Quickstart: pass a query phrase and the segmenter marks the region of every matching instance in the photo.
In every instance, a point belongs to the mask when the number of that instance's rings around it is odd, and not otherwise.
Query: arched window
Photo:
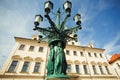
[[[22,68],[21,72],[28,72],[28,70],[30,62],[29,61],[25,61]]]
[[[103,74],[104,74],[102,66],[102,63],[100,62],[96,63],[98,64],[99,69],[102,75]]]
[[[70,73],[71,71],[71,64],[67,64],[67,72]]]
[[[17,60],[22,60],[22,59],[20,55],[14,55],[13,54],[12,59]]]
[[[88,63],[85,61],[82,62],[83,66],[84,72],[86,74],[88,74]]]
[[[35,61],[39,62],[43,62],[43,59],[41,57],[37,57],[36,56]]]
[[[8,70],[8,72],[15,72],[15,69],[18,63],[18,61],[17,60],[13,60]]]
[[[92,67],[94,74],[97,74],[96,64],[93,60],[92,63],[91,61]]]
[[[68,60],[67,59],[67,64],[72,64],[73,62],[74,61]]]
[[[33,72],[36,73],[40,73],[41,62],[43,62],[43,59],[39,57],[37,57],[36,59],[35,57],[35,62],[36,60]]]
[[[79,65],[81,63],[77,60],[75,60],[74,63],[75,64]]]
[[[71,68],[71,64],[74,62],[70,60],[67,60],[67,72],[70,73],[72,72]]]
[[[79,67],[80,62],[77,60],[74,61],[76,72],[79,73],[80,73],[80,65]]]
[[[32,72],[39,73],[40,72],[40,68],[41,62],[36,62],[34,67],[34,71]]]
[[[25,57],[24,56],[24,60],[30,61],[34,59],[33,58],[29,56]]]

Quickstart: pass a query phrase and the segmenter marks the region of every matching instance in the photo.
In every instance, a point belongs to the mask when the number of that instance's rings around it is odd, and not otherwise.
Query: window
[[[76,51],[73,51],[73,53],[76,57],[77,55]]]
[[[69,50],[66,50],[66,54],[69,55]]]
[[[103,71],[102,67],[100,65],[99,67],[101,74],[104,74]]]
[[[80,70],[79,65],[75,65],[76,71],[78,73],[80,73]]]
[[[80,52],[80,55],[83,56],[84,56],[83,52]]]
[[[39,72],[40,66],[41,63],[39,62],[37,62],[35,63],[34,72]]]
[[[91,53],[89,51],[88,53],[89,57],[91,57]]]
[[[71,72],[71,64],[68,64],[67,67],[67,72]]]
[[[92,65],[92,67],[95,75],[96,73],[97,75],[97,71],[95,65]]]
[[[102,54],[100,54],[101,59],[102,58]]]
[[[12,61],[12,62],[8,70],[8,72],[14,72],[17,65],[18,61]]]
[[[110,74],[110,72],[107,65],[106,67],[105,65],[105,68],[108,74]]]
[[[72,45],[74,45],[74,42],[72,42]]]
[[[87,74],[88,74],[87,65],[83,65],[84,73]]]
[[[120,65],[117,63],[116,63],[118,67],[119,69],[120,67]]]
[[[94,56],[97,57],[97,55],[98,54],[94,53]]]
[[[43,52],[43,47],[39,47],[39,52]]]
[[[23,66],[21,72],[27,72],[29,65],[30,62],[26,61],[25,61]]]
[[[24,44],[21,44],[19,48],[19,50],[24,50],[25,46]]]
[[[30,46],[29,51],[33,51],[34,50],[34,46]]]

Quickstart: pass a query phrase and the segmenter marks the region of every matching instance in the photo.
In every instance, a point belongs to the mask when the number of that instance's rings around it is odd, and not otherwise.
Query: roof
[[[119,59],[120,59],[120,54],[115,54],[110,58],[109,62],[110,64]]]

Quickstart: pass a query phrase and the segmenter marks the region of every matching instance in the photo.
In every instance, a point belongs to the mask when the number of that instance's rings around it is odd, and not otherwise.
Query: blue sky
[[[70,0],[72,3],[72,12],[71,17],[68,21],[66,25],[68,26],[72,26],[76,24],[74,22],[72,19],[74,15],[78,13],[81,14],[82,18],[82,30],[81,30],[78,32],[79,36],[79,42],[81,46],[85,46],[89,44],[89,43],[93,43],[96,48],[101,48],[106,49],[104,53],[107,54],[109,54],[120,53],[120,0]],[[42,14],[43,17],[44,13],[44,2],[48,0],[0,0],[0,63],[0,69],[4,63],[9,55],[15,43],[14,36],[18,37],[31,38],[32,35],[38,34],[39,33],[32,30],[34,25],[34,18],[36,14]],[[63,7],[64,6],[62,6],[65,0],[51,0],[54,4],[54,9],[51,11],[55,13],[59,7],[60,8],[61,8],[62,13],[64,12]],[[48,24],[45,18],[44,21],[40,26],[44,26],[46,27],[49,25]],[[52,16],[53,20],[55,20],[55,18],[53,18],[56,15],[50,14]],[[63,20],[65,14],[61,16],[61,20]]]

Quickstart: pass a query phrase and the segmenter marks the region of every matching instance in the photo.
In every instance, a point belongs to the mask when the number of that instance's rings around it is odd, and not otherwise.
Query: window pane
[[[19,50],[24,50],[25,46],[24,44],[21,44],[19,48]]]
[[[69,50],[66,50],[66,54],[69,55]]]
[[[79,65],[75,65],[76,71],[78,73],[80,73],[80,70]]]
[[[40,66],[41,63],[39,62],[37,62],[35,63],[34,72],[39,72]]]
[[[70,72],[71,72],[71,64],[68,64],[67,67],[67,71]]]
[[[17,65],[18,61],[12,61],[12,62],[8,70],[8,72],[14,72],[15,69]]]
[[[97,55],[98,54],[94,53],[94,56],[97,57]]]
[[[104,74],[103,71],[102,67],[100,65],[99,67],[101,74]]]
[[[34,50],[34,46],[30,46],[29,51],[33,51]]]
[[[89,57],[91,57],[91,53],[89,51],[88,53]]]
[[[101,59],[102,58],[102,54],[100,54]]]
[[[43,47],[39,47],[39,52],[43,52]]]
[[[72,42],[72,45],[74,45],[74,42]]]
[[[83,65],[85,75],[86,74],[88,74],[87,65]]]
[[[105,66],[107,73],[110,74],[110,72],[107,66]]]
[[[29,66],[29,62],[27,61],[25,61],[21,72],[27,72]]]
[[[119,69],[120,67],[120,65],[117,63],[116,63],[118,67]]]
[[[92,66],[94,73],[94,74],[98,74],[97,73],[95,65],[92,65]]]
[[[76,51],[73,51],[73,53],[76,57],[77,54]]]
[[[80,51],[80,55],[83,56],[84,56],[82,51],[81,53]]]

